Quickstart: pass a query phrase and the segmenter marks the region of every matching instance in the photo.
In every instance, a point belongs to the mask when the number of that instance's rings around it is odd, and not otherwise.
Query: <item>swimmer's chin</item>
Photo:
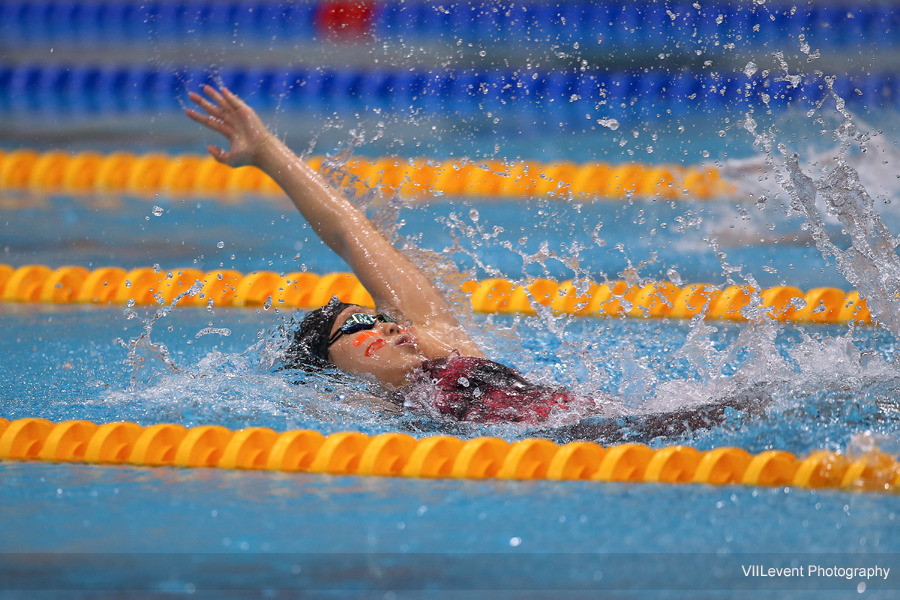
[[[353,374],[368,378],[373,378],[382,384],[392,389],[404,387],[413,381],[416,371],[428,360],[426,356],[419,353],[417,348],[411,347],[397,348],[402,351],[401,355],[394,354],[393,360],[387,360],[382,356],[373,356],[365,371],[351,371]]]

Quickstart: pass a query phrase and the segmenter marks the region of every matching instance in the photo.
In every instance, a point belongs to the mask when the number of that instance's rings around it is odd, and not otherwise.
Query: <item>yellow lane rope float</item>
[[[418,440],[404,433],[387,433],[371,437],[357,432],[341,432],[325,436],[313,430],[295,430],[282,433],[260,426],[234,431],[213,424],[189,428],[176,424],[160,424],[144,427],[127,421],[98,425],[81,419],[55,424],[42,418],[23,418],[11,422],[0,417],[0,460],[34,460],[99,464],[118,464],[305,472],[325,474],[431,478],[592,480],[621,482],[739,484],[758,486],[798,486],[806,488],[839,488],[861,491],[890,491],[900,489],[900,466],[891,456],[876,451],[854,461],[831,451],[816,451],[801,460],[789,452],[772,450],[753,455],[740,448],[722,447],[704,452],[682,445],[654,449],[634,442],[606,448],[592,442],[573,442],[561,446],[547,439],[527,439],[512,443],[499,438],[483,437],[467,440],[449,436],[435,436]]]
[[[665,165],[588,163],[527,161],[510,164],[497,160],[467,160],[442,161],[388,157],[374,159],[352,158],[339,170],[351,178],[343,182],[361,192],[380,185],[388,193],[398,192],[402,197],[428,197],[436,195],[491,197],[554,197],[564,199],[574,197],[622,199],[630,196],[667,199],[707,199],[731,195],[735,186],[723,180],[715,167],[688,167]],[[0,190],[24,189],[38,192],[75,194],[113,192],[140,195],[156,194],[239,195],[243,194],[278,195],[283,193],[273,180],[255,167],[232,168],[219,163],[210,157],[190,154],[175,156],[155,153],[139,155],[123,151],[107,155],[92,152],[73,154],[55,151],[43,153],[24,149],[0,154]],[[306,159],[316,170],[321,167],[323,156],[314,156]]]
[[[298,308],[315,308],[326,304],[334,294],[345,302],[374,308],[374,301],[353,273],[337,272],[320,276],[309,272],[278,273],[270,271],[259,271],[246,275],[234,270],[203,271],[191,268],[169,271],[145,267],[129,271],[116,267],[104,267],[91,271],[79,266],[65,266],[54,269],[43,265],[28,265],[15,268],[0,263],[0,300],[11,302],[78,303],[153,305],[167,304],[199,283],[203,288],[193,296],[183,295],[178,306],[220,306]],[[731,285],[723,288],[709,284],[692,284],[681,287],[668,282],[629,284],[624,281],[591,284],[579,291],[571,280],[560,283],[549,279],[535,279],[523,285],[502,279],[463,282],[461,289],[470,295],[473,310],[481,313],[536,314],[535,306],[548,306],[554,313],[596,317],[691,318],[700,313],[707,319],[746,320],[740,311],[752,301],[753,289],[748,286]],[[761,306],[769,317],[782,321],[806,323],[871,323],[872,319],[866,304],[857,291],[845,292],[837,288],[819,287],[805,292],[793,286],[774,286],[760,291]]]

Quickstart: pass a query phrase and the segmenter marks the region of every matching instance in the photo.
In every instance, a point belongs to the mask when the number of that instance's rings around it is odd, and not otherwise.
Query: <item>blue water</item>
[[[147,425],[166,421],[187,425],[220,424],[233,429],[263,425],[279,431],[308,427],[325,432],[356,430],[374,434],[424,425],[414,417],[395,418],[344,401],[361,390],[352,383],[318,390],[292,384],[296,375],[264,365],[258,334],[272,332],[284,316],[260,310],[177,309],[156,323],[151,338],[167,347],[177,370],[169,370],[151,349],[139,349],[138,356],[148,360],[140,371],[125,363],[126,351],[114,340],[138,338],[144,325],[139,319],[127,320],[119,308],[18,305],[0,306],[0,324],[6,334],[0,342],[0,350],[8,357],[0,374],[0,386],[7,391],[0,400],[0,412],[7,418],[42,417],[55,422],[81,418],[98,422],[125,420]],[[742,326],[721,324],[709,340],[717,353],[737,352],[716,371],[698,371],[680,351],[691,331],[689,323],[633,320],[576,319],[568,326],[563,342],[542,328],[537,318],[514,327],[513,317],[492,318],[495,332],[481,338],[490,355],[527,373],[586,392],[590,390],[618,396],[633,410],[672,409],[692,397],[721,397],[757,383],[765,383],[774,400],[765,416],[736,416],[724,426],[682,437],[644,440],[658,446],[681,442],[705,449],[724,445],[744,447],[753,453],[775,448],[802,455],[819,448],[843,450],[854,436],[871,430],[895,438],[898,433],[896,392],[900,383],[893,369],[883,362],[894,360],[895,342],[873,328],[859,329],[852,338],[857,350],[873,354],[868,363],[833,343],[847,334],[841,327],[809,327],[807,342],[798,328],[784,328],[771,347],[756,347],[736,341]],[[513,440],[537,434],[530,428],[511,426],[457,427],[452,432],[465,436],[496,435]],[[587,344],[584,349],[593,357],[594,378],[577,364],[565,345],[573,343]],[[765,376],[746,380],[740,388],[728,388],[735,374],[747,378],[762,361],[769,367]],[[210,323],[229,329],[231,336],[196,336],[196,332]],[[513,330],[527,341],[519,345],[507,339]],[[487,320],[481,316],[472,326],[483,328]],[[620,351],[627,345],[634,353],[626,358]],[[778,354],[777,364],[768,353],[770,349]]]
[[[744,265],[765,288],[783,282],[805,289],[821,286],[848,287],[845,279],[822,259],[798,219],[789,219],[771,211],[745,219],[734,205],[685,201],[624,204],[616,201],[584,202],[577,212],[559,201],[488,200],[449,201],[403,207],[398,217],[405,222],[399,233],[424,238],[423,247],[440,252],[454,244],[447,218],[454,213],[465,227],[474,226],[469,212],[475,207],[482,232],[491,234],[496,226],[505,230],[487,242],[462,236],[462,247],[477,252],[495,271],[489,275],[509,277],[538,276],[561,280],[573,278],[573,270],[562,261],[573,255],[573,241],[589,246],[577,252],[581,272],[597,281],[614,280],[630,264],[648,263],[639,270],[643,278],[668,280],[667,271],[673,268],[684,282],[724,283],[721,264],[703,238],[715,236],[730,264]],[[120,266],[127,269],[155,264],[167,270],[189,267],[210,270],[224,267],[241,271],[270,270],[285,273],[305,268],[318,274],[349,269],[345,263],[317,240],[293,207],[285,202],[259,199],[224,205],[208,198],[117,199],[112,206],[100,205],[99,199],[53,196],[38,203],[24,199],[22,207],[8,212],[0,224],[3,241],[1,260],[9,265],[44,264],[54,267],[76,262],[87,267]],[[546,241],[549,251],[560,257],[524,267],[521,254],[534,255]],[[453,257],[462,270],[473,267],[472,259],[462,254]],[[591,232],[601,223],[602,247],[591,241]],[[895,211],[887,214],[887,225],[899,224],[900,217]],[[154,205],[165,209],[159,218],[150,213]],[[512,244],[516,252],[499,247],[504,241]],[[687,228],[678,219],[697,222]],[[473,274],[480,278],[488,276],[483,269]]]
[[[409,590],[476,590],[505,589],[511,597],[552,596],[548,589],[572,589],[574,596],[597,597],[596,590],[682,590],[653,596],[735,597],[734,588],[763,590],[752,597],[841,597],[858,591],[858,580],[825,580],[779,591],[743,576],[733,556],[758,564],[802,559],[839,564],[897,562],[896,496],[801,490],[538,482],[421,481],[193,470],[3,463],[0,484],[0,553],[60,553],[53,556],[5,556],[1,578],[11,597],[35,597],[28,588],[70,590],[73,597],[92,597],[107,589],[181,591],[216,597],[316,586],[337,596],[419,597]],[[723,397],[740,385],[766,384],[773,401],[762,416],[736,414],[722,426],[680,437],[645,440],[655,446],[684,443],[703,449],[730,444],[755,452],[775,448],[802,454],[821,448],[845,451],[866,431],[885,436],[888,452],[899,435],[895,339],[881,329],[809,326],[755,328],[714,323],[715,331],[700,332],[700,346],[684,346],[697,330],[681,322],[572,319],[559,336],[543,320],[476,316],[467,322],[490,355],[539,379],[620,396],[631,409],[675,408],[682,398]],[[152,310],[128,320],[121,307],[0,305],[0,416],[21,417],[226,425],[375,433],[422,428],[413,417],[392,418],[348,401],[373,391],[365,386],[299,386],[264,361],[276,328],[288,315],[274,310],[178,309],[153,323],[151,339],[166,346],[175,369],[167,368],[151,348],[138,348],[147,366],[137,372],[127,364],[124,344],[138,337]],[[722,259],[764,285],[849,286],[816,251],[800,220],[786,217],[778,200],[759,212],[750,202],[701,202],[688,198],[675,204],[655,202],[572,204],[451,199],[400,208],[401,234],[440,253],[461,233],[460,248],[477,256],[487,270],[462,251],[450,258],[473,275],[572,277],[575,272],[598,280],[615,279],[632,265],[641,277],[724,284]],[[331,272],[347,268],[319,244],[290,205],[257,199],[230,205],[203,198],[10,197],[0,220],[2,263],[179,268]],[[502,155],[523,158],[595,160],[616,144],[583,153],[584,142],[527,137]],[[692,163],[703,148],[719,158],[754,155],[746,140],[700,136],[690,142]],[[537,434],[530,429],[497,427],[453,429],[459,436],[495,435],[513,440]],[[465,155],[490,156],[488,139],[473,135],[461,142]],[[674,142],[644,159],[657,161],[683,155],[685,147]],[[537,254],[543,241],[557,257],[523,267],[523,257]],[[879,206],[889,227],[898,231],[900,215],[893,204]],[[229,328],[231,336],[196,336],[206,326]],[[396,140],[365,146],[363,153],[404,146]],[[171,151],[198,150],[197,143],[174,141]],[[49,562],[56,565],[38,576],[26,567]],[[596,373],[588,372],[579,350],[590,356]],[[720,572],[713,581],[696,575],[697,570]],[[704,368],[688,360],[702,355],[711,362]],[[707,240],[714,237],[724,257],[717,257]],[[865,593],[879,595],[879,584],[871,580]],[[591,236],[600,221],[602,245]],[[448,227],[453,212],[463,225]],[[120,560],[120,569],[97,569]]]
[[[661,597],[682,597],[691,587],[689,574],[721,566],[725,571],[690,593],[692,597],[737,597],[708,590],[736,589],[746,584],[739,562],[802,559],[802,563],[896,565],[899,502],[896,497],[784,489],[537,482],[428,481],[189,470],[18,464],[6,464],[0,488],[5,507],[0,552],[55,553],[41,559],[55,565],[46,580],[76,589],[92,586],[99,590],[150,582],[152,590],[195,591],[205,598],[250,589],[288,590],[302,588],[341,590],[337,597],[380,597],[391,590],[403,597],[421,597],[422,591],[473,590],[509,589],[533,597],[557,597],[549,590],[582,590],[576,597],[597,597],[597,590],[682,589]],[[801,590],[770,592],[766,596],[782,598],[840,597],[857,589],[858,580],[802,581]],[[897,592],[876,592],[882,584],[870,579],[868,593],[885,598]],[[121,563],[130,567],[125,573],[97,567]],[[96,579],[85,581],[85,573],[99,573]],[[803,592],[815,588],[837,592]],[[25,592],[10,597],[31,597]]]
[[[84,588],[190,591],[209,598],[221,596],[208,590],[317,588],[352,597],[418,597],[410,589],[461,590],[500,588],[530,595],[565,587],[575,596],[596,597],[597,590],[698,590],[696,597],[735,597],[728,590],[750,585],[758,597],[803,598],[856,593],[859,580],[825,579],[777,592],[741,575],[739,561],[770,564],[780,561],[889,563],[897,551],[896,496],[735,487],[620,485],[586,483],[421,481],[234,472],[6,463],[0,483],[0,552],[61,554],[5,559],[5,587],[69,590],[64,597],[95,597]],[[259,343],[288,315],[272,310],[178,309],[154,323],[151,339],[166,344],[179,371],[172,372],[145,350],[150,366],[137,373],[123,363],[127,352],[113,340],[137,338],[144,323],[126,318],[122,307],[6,305],[0,306],[1,414],[10,419],[22,417],[203,424],[378,433],[421,425],[408,417],[398,419],[340,401],[352,388],[317,392],[291,385],[283,374],[261,365]],[[725,203],[588,203],[578,212],[553,202],[514,202],[456,201],[402,209],[405,235],[421,233],[422,245],[439,251],[453,244],[450,230],[435,218],[456,213],[471,226],[473,207],[485,232],[499,222],[506,230],[488,245],[464,240],[486,263],[511,277],[523,277],[522,257],[498,244],[525,236],[522,252],[535,253],[541,240],[565,255],[573,240],[587,243],[598,220],[607,245],[579,251],[580,268],[595,278],[612,277],[659,251],[657,262],[640,268],[643,276],[660,278],[673,268],[684,281],[724,282],[720,263],[702,238],[711,231],[743,230],[722,251],[765,284],[847,285],[804,241],[746,247],[748,223]],[[90,199],[54,197],[43,206],[26,206],[3,214],[5,262],[61,264],[219,268],[332,271],[345,267],[308,236],[291,208],[260,199],[228,206],[210,201],[122,198],[114,209],[93,207]],[[895,340],[880,329],[866,328],[848,334],[860,351],[873,351],[869,361],[834,351],[834,342],[848,335],[845,327],[781,328],[771,347],[784,363],[771,368],[773,403],[762,417],[737,416],[725,425],[679,438],[646,440],[654,446],[684,443],[703,449],[729,444],[757,452],[774,447],[802,454],[818,448],[845,450],[853,437],[868,431],[898,438],[898,382],[892,367],[878,366],[894,358]],[[605,378],[595,386],[610,393],[627,392],[632,407],[675,396],[692,384],[713,392],[723,380],[697,371],[676,355],[692,330],[687,322],[576,319],[569,322],[562,340],[586,346]],[[480,316],[470,323],[493,357],[536,375],[578,388],[588,377],[543,321]],[[747,373],[771,348],[751,345],[724,362],[718,374]],[[718,324],[708,338],[715,350],[724,353],[747,326]],[[535,432],[513,427],[454,429],[459,436],[496,435],[515,441]],[[527,274],[572,277],[571,268],[553,258]],[[660,228],[689,210],[705,218],[698,229]],[[38,578],[11,566],[38,559],[56,565]],[[772,216],[779,233],[802,235],[798,222]],[[207,325],[229,328],[231,336],[195,336]],[[716,566],[721,576],[711,580],[696,574],[697,564]],[[644,377],[645,389],[628,388],[628,377]],[[161,218],[149,213],[155,203],[167,209]],[[878,596],[879,584],[869,580],[867,594]],[[114,560],[125,561],[118,569],[102,568]],[[34,597],[22,589],[9,597]],[[622,358],[626,346],[635,358]]]
[[[728,597],[744,585],[760,591],[754,597],[808,598],[855,593],[860,580],[824,579],[777,587],[742,576],[741,564],[894,564],[900,503],[896,496],[779,488],[631,485],[566,482],[433,481],[7,462],[0,485],[0,552],[15,552],[4,561],[8,597],[32,598],[31,588],[68,590],[62,597],[115,597],[114,589],[192,592],[202,597],[245,596],[247,590],[321,589],[339,597],[417,597],[426,588],[440,597],[496,588],[537,597],[568,588],[574,598],[621,590],[666,597]],[[151,337],[167,346],[180,372],[171,372],[146,351],[151,367],[137,373],[123,363],[126,351],[113,340],[137,338],[145,323],[125,317],[122,307],[7,305],[0,306],[0,355],[6,357],[0,376],[0,413],[10,419],[34,415],[57,421],[79,417],[96,421],[177,422],[187,425],[268,426],[280,431],[304,427],[325,431],[358,430],[373,434],[414,425],[408,418],[386,417],[363,407],[342,407],[341,390],[312,392],[287,383],[284,375],[259,364],[258,340],[286,316],[273,310],[177,309],[154,323]],[[819,448],[845,450],[854,436],[871,430],[897,439],[897,381],[891,373],[850,364],[847,376],[829,354],[813,355],[848,334],[843,326],[806,327],[807,342],[798,328],[781,328],[774,346],[789,372],[772,369],[774,402],[763,417],[737,416],[723,426],[684,437],[648,440],[655,447],[680,442],[703,449],[730,444],[756,452],[775,447],[801,454]],[[631,344],[637,361],[655,373],[647,397],[661,396],[664,385],[717,384],[675,356],[691,331],[689,323],[633,320],[575,319],[566,326],[565,342],[588,343],[597,365],[608,374],[607,391],[621,389],[629,367],[618,351]],[[585,374],[572,366],[559,339],[537,318],[516,325],[511,317],[491,317],[494,331],[481,338],[496,359],[577,387]],[[894,340],[880,330],[864,327],[851,335],[858,350],[873,352],[873,361],[894,359]],[[709,341],[724,353],[747,326],[718,324]],[[495,427],[454,431],[461,435],[497,435],[513,440],[535,434],[525,428]],[[723,374],[739,373],[760,358],[746,348],[723,366]],[[196,336],[196,332],[208,325],[229,328],[231,336]],[[866,593],[878,597],[885,584],[869,579]],[[54,565],[35,579],[27,564]],[[509,339],[512,330],[527,341],[524,349]],[[471,326],[482,327],[488,318],[478,316]],[[477,204],[483,216],[496,206]]]

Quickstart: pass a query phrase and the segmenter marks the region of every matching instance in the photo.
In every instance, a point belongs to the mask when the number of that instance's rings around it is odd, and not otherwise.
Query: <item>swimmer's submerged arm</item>
[[[197,94],[191,94],[191,99],[206,111],[206,115],[189,109],[188,116],[227,137],[232,145],[229,153],[215,146],[207,148],[215,159],[232,166],[255,165],[273,178],[288,195],[319,237],[349,265],[380,308],[394,307],[420,328],[466,355],[483,356],[481,350],[462,331],[445,298],[419,269],[381,234],[370,220],[336,188],[330,185],[313,169],[270,132],[252,109],[239,98],[225,89],[220,93],[208,86],[203,90],[215,103]]]

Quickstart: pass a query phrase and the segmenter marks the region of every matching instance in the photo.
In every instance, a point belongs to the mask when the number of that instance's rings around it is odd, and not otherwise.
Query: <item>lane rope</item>
[[[91,271],[81,266],[63,266],[55,269],[42,265],[27,265],[16,268],[0,263],[0,302],[124,304],[139,306],[168,305],[180,295],[178,307],[219,306],[311,309],[325,305],[333,295],[348,303],[374,308],[373,298],[352,273],[338,272],[321,275],[300,271],[283,274],[272,271],[258,271],[246,274],[226,269],[209,271],[187,268],[169,271],[150,267],[137,268],[130,271],[117,267],[103,267]],[[745,321],[742,310],[752,302],[754,290],[748,286],[731,285],[724,287],[701,283],[680,286],[667,282],[636,284],[619,281],[578,286],[571,280],[560,282],[549,279],[535,279],[523,284],[503,279],[495,278],[462,283],[461,290],[470,295],[473,312],[534,315],[538,306],[549,307],[554,313],[589,317],[619,317],[688,319],[700,314],[709,319]],[[820,287],[804,291],[794,286],[774,286],[760,291],[761,307],[769,318],[798,323],[873,323],[865,301],[855,289],[848,293],[838,288]],[[193,296],[185,293],[192,289],[196,292]]]
[[[472,196],[487,198],[595,198],[624,199],[632,197],[660,198],[664,200],[697,199],[707,200],[731,195],[736,187],[722,178],[717,168],[704,166],[684,167],[673,165],[587,163],[527,161],[507,164],[499,160],[443,160],[383,158],[352,158],[334,174],[351,193],[360,194],[378,186],[387,194],[399,193],[401,197]],[[139,155],[127,152],[118,152],[106,155],[90,151],[74,154],[58,151],[40,153],[27,148],[5,153],[0,149],[0,190],[29,190],[34,192],[76,194],[91,193],[126,193],[142,196],[171,195],[238,196],[246,194],[284,197],[284,193],[270,177],[255,167],[232,168],[217,162],[210,156],[189,154],[174,156],[158,153]],[[324,157],[314,156],[306,160],[315,169],[320,169]]]
[[[741,47],[784,42],[788,31],[798,31],[802,26],[815,37],[816,43],[833,49],[869,43],[892,45],[898,43],[897,18],[890,5],[866,5],[834,3],[808,6],[802,11],[792,11],[789,3],[775,2],[750,8],[739,3],[716,2],[703,11],[670,11],[668,6],[646,1],[611,0],[602,3],[579,0],[556,4],[526,2],[515,12],[491,11],[487,3],[473,6],[457,5],[438,12],[430,2],[411,6],[401,0],[385,0],[382,8],[375,11],[373,25],[377,36],[393,36],[403,40],[455,39],[454,35],[492,41],[523,44],[553,41],[561,44],[598,39],[619,48],[655,47],[663,43],[681,40],[693,33],[704,39],[722,39]]]
[[[518,128],[536,131],[597,131],[625,120],[669,121],[673,118],[711,118],[759,108],[781,112],[791,108],[820,109],[833,92],[851,108],[893,108],[898,100],[896,75],[891,72],[855,72],[838,77],[829,87],[820,75],[807,75],[795,83],[773,76],[735,71],[633,70],[580,69],[542,70],[506,68],[443,69],[403,68],[356,69],[349,67],[251,66],[163,68],[157,66],[62,63],[40,64],[15,64],[0,62],[0,115],[96,115],[174,114],[184,110],[188,91],[200,89],[205,84],[228,87],[260,111],[304,112],[356,120],[361,112],[458,120],[515,119]]]
[[[673,199],[683,198],[708,199],[731,193],[734,187],[722,179],[716,168],[648,165],[638,163],[626,165],[524,162],[508,165],[500,161],[440,161],[385,157],[376,159],[354,158],[341,167],[342,182],[359,194],[379,185],[390,193],[397,192],[404,197],[439,195],[493,197],[545,197],[594,196],[621,199],[631,195]],[[70,193],[116,192],[140,195],[167,193],[284,195],[275,182],[255,167],[232,168],[217,162],[209,156],[191,155],[170,156],[155,153],[144,155],[121,152],[108,155],[86,152],[72,155],[62,152],[41,153],[25,149],[0,155],[0,189],[26,189],[34,191]],[[313,168],[320,169],[324,157],[314,156],[307,160]]]
[[[449,42],[459,37],[479,39],[484,43],[548,44],[603,39],[609,44],[630,47],[654,46],[686,36],[696,29],[704,39],[716,37],[744,47],[769,42],[784,42],[787,31],[811,31],[817,47],[837,48],[869,43],[882,47],[896,45],[900,36],[891,4],[832,3],[805,7],[803,11],[792,11],[790,3],[777,2],[749,7],[720,1],[705,10],[669,12],[657,3],[613,0],[602,3],[579,0],[556,5],[529,1],[517,4],[517,11],[494,11],[488,2],[441,5],[428,2],[407,3],[401,0],[343,3],[320,1],[286,4],[281,0],[200,0],[185,10],[181,3],[170,1],[137,4],[120,0],[99,3],[88,0],[37,2],[0,0],[0,24],[7,26],[11,44],[29,46],[90,41],[95,48],[112,44],[134,46],[181,43],[194,38],[221,43],[222,38],[271,45],[275,34],[281,43],[307,43],[317,36],[356,40],[367,33],[384,39],[434,43],[439,40]]]
[[[188,428],[178,424],[158,424],[145,427],[127,421],[99,425],[83,419],[54,423],[42,418],[22,418],[11,422],[0,417],[0,460],[14,461],[33,460],[95,464],[127,464],[145,466],[199,467],[347,475],[427,478],[588,480],[618,482],[736,484],[752,486],[797,486],[805,488],[838,488],[855,491],[897,491],[900,487],[900,466],[891,455],[877,451],[852,460],[835,452],[819,450],[802,459],[787,451],[769,450],[753,456],[741,448],[722,447],[703,452],[688,446],[677,445],[656,449],[635,442],[605,448],[593,442],[573,442],[560,446],[546,439],[527,439],[512,443],[488,436],[465,440],[445,435],[418,439],[403,433],[386,433],[371,437],[359,432],[338,432],[327,436],[312,430],[296,430],[279,433],[261,426],[234,431],[214,424]]]

